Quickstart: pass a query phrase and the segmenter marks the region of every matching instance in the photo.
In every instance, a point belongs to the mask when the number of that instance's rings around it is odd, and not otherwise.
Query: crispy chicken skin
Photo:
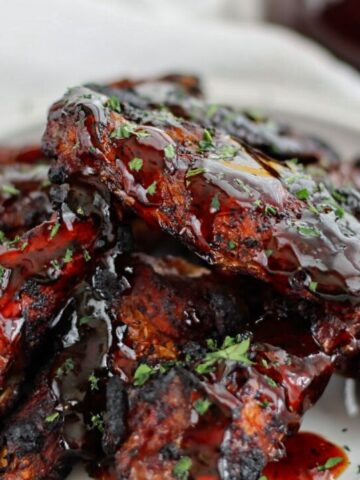
[[[65,334],[67,341],[38,379],[29,399],[9,420],[2,437],[4,467],[2,479],[24,478],[53,479],[63,478],[64,467],[75,457],[98,458],[91,471],[99,478],[144,479],[176,479],[176,465],[185,457],[191,459],[190,479],[208,475],[214,479],[226,478],[256,480],[267,462],[283,455],[282,441],[286,435],[297,430],[301,415],[321,394],[332,371],[331,358],[320,352],[311,336],[311,330],[293,314],[291,320],[279,306],[266,309],[257,331],[251,332],[250,290],[246,292],[246,282],[238,281],[243,287],[243,295],[224,278],[220,283],[217,275],[176,258],[157,259],[143,255],[125,256],[113,253],[100,265],[89,283],[83,283],[74,294],[75,310],[68,309],[63,315],[71,318],[71,339]],[[222,359],[211,369],[200,374],[197,370],[209,351],[208,341],[218,342],[219,347],[228,334],[236,344],[251,335],[252,345],[247,353],[253,363],[246,364]],[[287,323],[295,325],[302,340],[302,353],[291,341],[287,351]],[[268,323],[279,327],[280,334],[275,342],[266,344]],[[149,377],[140,383],[137,371],[144,367],[150,369]],[[301,373],[303,380],[300,384],[293,380]],[[99,453],[101,447],[107,459],[104,463]],[[243,334],[236,341],[234,331]]]
[[[51,172],[52,180],[73,175],[96,179],[149,224],[155,224],[182,241],[208,262],[224,270],[249,274],[272,283],[283,291],[307,298],[322,296],[328,299],[358,301],[360,286],[359,242],[360,226],[356,219],[344,211],[323,185],[316,182],[295,164],[281,164],[216,130],[209,131],[196,124],[174,117],[171,113],[160,111],[143,111],[122,103],[122,112],[118,113],[108,97],[84,88],[75,88],[51,108],[43,143],[44,151],[56,160]]]

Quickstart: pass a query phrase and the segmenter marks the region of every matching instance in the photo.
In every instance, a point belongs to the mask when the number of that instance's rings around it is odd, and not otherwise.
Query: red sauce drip
[[[301,432],[296,435],[288,438],[285,443],[287,455],[283,460],[269,464],[265,469],[263,473],[267,478],[267,480],[330,480],[338,477],[348,467],[349,461],[347,455],[343,449],[335,445],[317,434],[305,432]],[[319,466],[324,466],[329,459],[339,457],[344,460],[332,468],[323,470],[319,470]]]

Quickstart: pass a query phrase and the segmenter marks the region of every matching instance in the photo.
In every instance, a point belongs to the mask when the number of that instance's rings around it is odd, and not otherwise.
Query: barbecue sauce
[[[339,477],[348,466],[349,462],[347,455],[343,449],[320,436],[314,433],[305,432],[301,432],[296,435],[288,438],[285,444],[286,446],[287,456],[280,461],[269,464],[264,470],[263,475],[269,480],[329,480]],[[326,468],[326,464],[331,459],[339,459],[334,467]]]

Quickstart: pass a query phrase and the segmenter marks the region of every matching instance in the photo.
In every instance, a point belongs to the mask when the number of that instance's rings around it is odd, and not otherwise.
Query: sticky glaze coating
[[[0,249],[1,285],[0,310],[1,314],[0,331],[0,414],[5,414],[17,396],[29,361],[36,348],[44,342],[52,321],[66,304],[70,293],[85,275],[90,265],[89,259],[96,258],[97,252],[102,252],[107,242],[111,242],[111,228],[106,227],[107,211],[98,194],[93,194],[79,188],[68,192],[68,203],[64,203],[61,211],[53,215],[51,219],[12,241],[4,241]],[[82,205],[81,215],[72,212],[68,205]]]
[[[121,114],[113,110],[110,98],[83,88],[75,88],[52,107],[43,143],[45,152],[57,160],[51,171],[52,180],[73,175],[96,179],[149,224],[154,224],[181,240],[209,263],[227,271],[249,274],[272,283],[283,291],[305,297],[321,296],[330,300],[358,302],[360,286],[359,240],[360,236],[360,224],[353,216],[345,212],[322,183],[316,182],[299,167],[291,163],[287,165],[281,164],[216,130],[210,132],[198,125],[175,117],[170,112],[138,110],[123,103]]]
[[[275,309],[268,313],[253,333],[249,331],[251,320],[251,289],[247,291],[247,282],[238,282],[243,288],[242,295],[231,283],[204,269],[175,258],[157,259],[142,255],[124,257],[116,251],[103,260],[89,282],[82,283],[72,296],[73,302],[63,313],[63,321],[69,325],[61,343],[60,352],[40,376],[30,398],[9,421],[2,438],[4,465],[2,476],[6,480],[28,478],[61,479],[74,457],[99,458],[90,470],[98,478],[143,479],[176,479],[173,470],[183,456],[191,458],[190,479],[196,479],[209,474],[214,480],[223,478],[256,480],[266,463],[283,455],[282,441],[287,434],[297,430],[302,413],[320,396],[332,370],[331,359],[319,351],[299,313],[290,317],[280,307],[274,324]],[[206,339],[219,340],[235,331],[253,337],[249,355],[254,364],[247,366],[231,361],[221,361],[212,373],[200,375],[194,370],[208,350]],[[141,363],[152,367],[153,374],[143,385],[134,387],[134,373]],[[302,338],[302,352],[290,342],[287,350],[288,333],[284,327],[287,323],[295,325]],[[280,330],[276,342],[267,344],[270,325]],[[210,402],[206,411],[199,413],[196,406],[199,400]],[[294,381],[300,373],[302,383]]]
[[[118,97],[121,102],[128,103],[140,109],[159,108],[171,111],[176,116],[199,123],[205,128],[217,128],[239,140],[281,161],[297,158],[300,163],[307,165],[316,165],[331,170],[339,166],[339,157],[333,149],[322,141],[309,135],[305,135],[288,126],[273,120],[257,110],[243,112],[227,106],[216,104],[209,104],[199,97],[199,86],[194,77],[180,76],[169,76],[162,78],[144,81],[134,81],[128,80],[116,82],[110,85],[110,88],[97,85],[90,85],[90,87],[99,92]]]

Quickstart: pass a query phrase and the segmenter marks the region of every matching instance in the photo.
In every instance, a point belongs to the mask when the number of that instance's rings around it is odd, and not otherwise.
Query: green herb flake
[[[66,264],[71,262],[73,255],[73,250],[69,248],[68,248],[65,253],[63,260],[64,263]]]
[[[187,480],[189,477],[189,471],[192,465],[192,461],[190,457],[186,456],[184,456],[179,459],[175,465],[173,470],[173,474],[177,479],[182,480]]]
[[[266,401],[262,401],[260,404],[261,408],[265,409],[269,407],[270,403],[268,400],[264,400]]]
[[[104,431],[104,422],[102,414],[95,414],[97,415],[92,415],[91,420],[90,429],[96,429],[100,431],[102,434]]]
[[[265,376],[267,382],[270,387],[274,388],[278,387],[278,386],[277,382],[272,379],[271,377],[267,376]]]
[[[113,130],[110,136],[111,138],[120,139],[125,139],[130,138],[131,135],[134,134],[135,130],[135,125],[128,123],[126,123],[122,125]]]
[[[303,188],[303,189],[297,191],[296,194],[297,198],[300,200],[307,200],[309,198],[310,194],[307,188]]]
[[[314,281],[311,281],[309,285],[309,290],[314,293],[316,292],[318,285],[318,283]]]
[[[204,167],[199,167],[197,168],[189,169],[186,173],[186,178],[189,178],[203,173],[207,171],[206,170]]]
[[[86,262],[89,262],[91,260],[91,256],[87,249],[83,249],[83,256]]]
[[[21,251],[24,251],[27,247],[27,246],[30,244],[26,241],[22,243],[21,248],[20,246]]]
[[[253,202],[254,207],[258,208],[262,206],[262,201],[259,199]]]
[[[274,215],[274,217],[277,213],[277,211],[276,207],[275,207],[271,205],[267,204],[265,207],[265,211],[264,209],[266,215]]]
[[[20,194],[21,192],[17,188],[10,184],[7,184],[2,186],[2,190],[3,192],[12,196],[15,196]]]
[[[211,211],[214,213],[218,212],[220,209],[221,208],[219,199],[219,195],[218,193],[214,195],[211,201]]]
[[[343,203],[347,200],[346,199],[339,191],[335,190],[331,193],[334,199],[341,203]]]
[[[344,461],[344,458],[342,457],[332,457],[327,460],[325,464],[317,467],[318,471],[323,471],[328,470],[336,466]]]
[[[74,370],[75,366],[73,360],[71,358],[67,358],[64,363],[63,366],[64,372],[67,374]]]
[[[141,158],[135,157],[129,162],[129,166],[130,170],[138,172],[142,169],[143,164],[143,160]]]
[[[82,207],[78,207],[76,211],[76,212],[78,215],[82,215],[83,216],[85,214],[83,209]]]
[[[241,341],[237,338],[230,337],[226,337],[220,349],[207,353],[205,357],[203,362],[199,364],[196,368],[196,372],[201,374],[209,372],[211,368],[217,361],[222,360],[228,360],[238,362],[244,365],[251,365],[251,362],[248,357],[248,353],[250,346],[250,338]]]
[[[134,131],[134,135],[138,138],[146,138],[150,136],[150,133],[143,129],[138,130]]]
[[[211,405],[211,402],[207,399],[198,399],[195,403],[194,408],[195,406],[195,410],[201,415],[204,415],[207,411]]]
[[[113,112],[114,111],[118,113],[121,113],[121,107],[119,98],[115,96],[111,96],[108,100],[106,104],[106,106],[110,108]]]
[[[221,157],[226,159],[233,158],[237,155],[238,151],[238,148],[232,145],[225,145],[220,148],[219,153]]]
[[[46,417],[45,420],[46,423],[52,423],[57,420],[60,416],[60,413],[56,411]]]
[[[176,153],[175,150],[174,146],[172,144],[168,144],[164,149],[165,157],[168,159],[172,159],[174,158]]]
[[[314,227],[308,226],[298,226],[298,231],[303,235],[309,237],[320,237],[320,233],[319,230]]]
[[[140,386],[144,385],[154,372],[153,368],[148,365],[144,363],[139,365],[134,374],[134,379],[133,384],[136,386]]]
[[[206,111],[206,116],[210,118],[214,116],[218,110],[219,108],[219,106],[215,104],[209,104]]]
[[[99,379],[99,378],[94,375],[96,374],[91,374],[88,379],[90,384],[90,387],[91,391],[99,390],[99,385],[98,387]]]
[[[265,252],[266,257],[269,258],[272,256],[273,252],[273,250],[271,249],[266,249]]]
[[[268,477],[264,475],[263,475],[258,479],[261,480],[268,480]]]
[[[60,223],[55,223],[57,224],[54,224],[50,232],[50,240],[53,240],[56,236],[60,228]]]
[[[92,317],[90,316],[84,316],[79,319],[79,326],[84,325],[88,323],[92,320]]]
[[[147,190],[146,190],[149,195],[154,195],[156,192],[157,186],[157,182],[155,181],[147,187]]]
[[[230,251],[235,249],[236,248],[236,244],[233,240],[229,240],[227,246]]]
[[[347,445],[345,445],[343,446],[344,450],[345,450],[349,452],[351,452],[351,448]]]
[[[335,210],[335,214],[339,219],[340,217],[340,219],[344,217],[345,213],[345,212],[344,208],[343,208],[339,206]]]
[[[211,133],[208,129],[205,129],[203,133],[203,138],[199,143],[199,151],[201,152],[205,152],[210,150],[210,149],[214,148],[213,137]]]

